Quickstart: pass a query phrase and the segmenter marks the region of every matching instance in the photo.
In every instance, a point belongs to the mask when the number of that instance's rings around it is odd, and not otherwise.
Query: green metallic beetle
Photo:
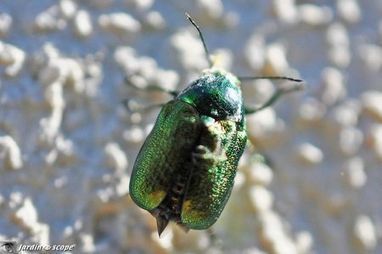
[[[258,108],[244,107],[240,86],[240,79],[230,73],[213,67],[200,29],[186,12],[188,19],[198,31],[211,67],[203,72],[200,78],[191,83],[186,89],[180,92],[174,91],[166,91],[175,97],[163,106],[151,132],[145,141],[136,159],[133,169],[130,182],[130,195],[133,201],[140,207],[150,212],[157,220],[158,235],[160,235],[170,221],[174,221],[186,230],[193,229],[201,230],[211,227],[219,217],[229,199],[233,186],[239,160],[245,148],[247,139],[245,114],[251,114],[269,106],[278,99],[281,95],[301,88],[301,84],[287,88],[279,88],[265,104]],[[254,79],[265,78],[290,80],[300,84],[301,80],[284,77],[252,77],[243,79]]]

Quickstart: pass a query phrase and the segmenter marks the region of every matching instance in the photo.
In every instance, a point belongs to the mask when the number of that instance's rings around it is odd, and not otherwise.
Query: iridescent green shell
[[[212,71],[205,74],[187,88],[176,98],[164,105],[150,134],[145,141],[135,162],[130,182],[130,195],[137,205],[153,214],[157,220],[159,234],[164,229],[169,221],[175,221],[186,229],[207,229],[217,220],[224,208],[232,190],[239,160],[244,150],[247,138],[242,107],[242,99],[238,81],[228,74],[217,71]]]
[[[162,109],[157,119],[153,129],[145,141],[136,159],[130,181],[130,195],[137,205],[146,210],[150,211],[157,207],[162,202],[171,186],[174,174],[178,173],[183,168],[185,159],[194,151],[195,143],[199,136],[201,127],[200,120],[195,108],[186,103],[178,101],[169,101]]]

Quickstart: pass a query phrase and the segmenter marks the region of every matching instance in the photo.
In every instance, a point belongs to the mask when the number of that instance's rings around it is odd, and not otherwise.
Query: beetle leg
[[[195,149],[195,150],[192,154],[192,160],[194,164],[198,164],[198,162],[207,160],[213,163],[214,159],[213,154],[210,150],[210,149],[205,146],[201,145],[198,145]]]
[[[188,233],[190,229],[191,228],[189,228],[186,226],[180,223],[176,224],[186,233]]]
[[[277,89],[269,99],[262,105],[258,107],[253,108],[255,107],[245,106],[244,108],[245,115],[255,113],[264,109],[272,105],[282,96],[288,93],[290,93],[296,91],[301,90],[303,87],[302,83],[294,83],[294,85],[292,86],[282,86],[278,88]]]
[[[125,98],[122,102],[127,111],[131,113],[141,113],[145,112],[161,107],[165,105],[165,103],[154,104],[150,105],[141,105],[132,100],[126,99]]]
[[[124,78],[124,83],[127,85],[136,89],[143,90],[154,91],[158,91],[166,93],[174,97],[175,98],[179,93],[179,91],[175,90],[169,90],[164,88],[157,85],[148,85],[144,87],[140,87],[138,86],[127,77]]]
[[[222,241],[214,230],[213,228],[209,228],[206,230],[210,243],[210,245],[215,247],[221,250],[222,250]]]
[[[222,126],[213,119],[212,117],[202,116],[202,120],[208,134],[206,139],[202,140],[200,145],[196,146],[195,150],[193,154],[193,162],[201,161],[202,160],[211,162],[211,165],[218,163],[218,162],[226,160],[227,158],[221,142],[221,137],[220,135]]]
[[[219,140],[214,150],[212,150],[209,148],[203,145],[198,145],[192,155],[192,159],[195,164],[199,161],[209,161],[212,165],[227,159],[226,155],[223,149],[222,148],[221,143]]]

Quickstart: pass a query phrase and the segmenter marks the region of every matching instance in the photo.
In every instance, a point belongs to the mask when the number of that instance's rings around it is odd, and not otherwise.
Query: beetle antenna
[[[252,77],[248,76],[250,77],[239,77],[238,79],[241,81],[254,80],[259,79],[263,79],[280,80],[288,80],[293,82],[297,82],[299,83],[303,82],[303,80],[294,78],[292,78],[284,76],[258,76]]]
[[[202,33],[199,27],[189,14],[186,11],[185,14],[187,18],[196,29],[198,31],[200,39],[201,39],[204,49],[206,57],[210,67],[211,68],[213,64],[212,63],[204,38]]]

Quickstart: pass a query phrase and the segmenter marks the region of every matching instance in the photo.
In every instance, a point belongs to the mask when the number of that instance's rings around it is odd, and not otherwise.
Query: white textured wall
[[[44,1],[0,0],[0,240],[11,239],[24,243],[77,244],[74,253],[191,253],[337,253],[382,253],[382,18],[382,2],[378,0],[295,1],[291,0],[212,0],[179,1],[175,0],[123,0]],[[156,84],[168,88],[182,88],[207,66],[197,34],[184,17],[184,11],[188,11],[201,26],[212,54],[218,55],[222,65],[238,75],[286,75],[303,78],[309,84],[304,92],[286,96],[276,106],[248,118],[249,138],[270,161],[268,165],[260,163],[253,148],[249,147],[241,161],[234,191],[224,212],[214,227],[216,241],[211,242],[207,232],[191,231],[186,235],[175,226],[169,227],[160,240],[157,236],[155,221],[148,213],[138,208],[128,197],[128,182],[135,155],[151,127],[158,111],[141,114],[129,114],[122,105],[122,99],[131,98],[135,103],[146,104],[165,101],[170,98],[160,93],[139,92],[125,86],[122,78],[127,74],[134,74],[133,81],[139,85]],[[274,90],[272,83],[263,80],[244,86],[247,104],[259,103]]]

